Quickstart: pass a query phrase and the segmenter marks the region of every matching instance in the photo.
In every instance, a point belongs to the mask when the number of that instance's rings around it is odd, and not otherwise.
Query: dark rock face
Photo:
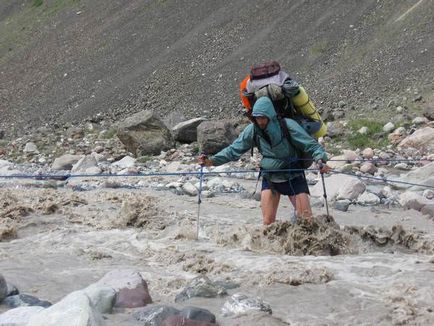
[[[193,307],[186,307],[181,310],[180,314],[188,319],[202,321],[211,323],[215,323],[216,322],[216,318],[214,314],[212,314],[209,310],[201,308]]]
[[[201,151],[207,154],[214,154],[231,144],[237,137],[235,123],[230,121],[207,121],[202,123],[201,123],[197,129],[197,140]]]
[[[177,315],[181,312],[177,309],[169,306],[160,305],[155,306],[148,306],[137,311],[132,315],[139,321],[144,322],[144,325],[151,326],[158,326],[162,324],[163,320],[170,316]]]
[[[174,143],[170,131],[160,119],[151,111],[142,111],[133,115],[121,122],[117,124],[117,136],[130,152],[137,156],[156,155],[165,150],[172,148]]]
[[[172,131],[174,139],[179,142],[184,143],[191,143],[197,140],[197,127],[206,119],[202,118],[196,118],[186,121],[182,122],[173,127]]]
[[[179,315],[174,315],[176,316],[171,316],[167,318],[163,321],[162,326],[213,326],[218,324],[202,321],[189,319],[183,316]]]

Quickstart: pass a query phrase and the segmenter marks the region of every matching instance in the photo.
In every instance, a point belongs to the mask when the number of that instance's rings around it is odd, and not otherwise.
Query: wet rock
[[[46,308],[52,305],[50,302],[41,300],[36,297],[30,295],[24,294],[17,294],[19,295],[14,295],[6,297],[3,301],[2,303],[12,308],[27,306],[40,306]]]
[[[183,143],[191,143],[197,140],[197,128],[202,122],[206,121],[206,119],[201,117],[199,117],[182,122],[173,127],[172,130],[173,136],[176,141]]]
[[[392,132],[395,128],[395,125],[391,122],[389,122],[383,126],[383,131],[387,133],[388,133]]]
[[[213,283],[208,277],[204,276],[200,276],[193,279],[182,292],[177,295],[174,302],[181,302],[189,299],[195,297],[199,297],[212,298],[220,296],[223,296],[227,294],[226,289]]]
[[[341,200],[335,201],[333,205],[334,209],[345,212],[347,212],[349,207],[351,203],[351,201],[347,199],[343,200]]]
[[[92,303],[93,307],[102,314],[111,313],[115,302],[116,291],[112,288],[108,286],[104,286],[99,284],[93,284],[82,290],[89,298]]]
[[[121,308],[132,308],[144,306],[152,302],[148,289],[147,283],[142,277],[139,272],[131,270],[113,270],[105,275],[97,284],[103,284],[112,287],[116,292],[116,297],[114,307]]]
[[[51,169],[56,170],[71,170],[74,164],[75,164],[84,156],[80,155],[76,155],[66,154],[62,156],[55,159],[51,167]]]
[[[261,298],[257,297],[255,298],[251,298],[244,294],[237,293],[232,295],[229,300],[225,302],[222,308],[222,312],[223,316],[230,316],[244,314],[255,311],[261,311],[265,313],[272,314],[272,310],[269,304],[264,302]]]
[[[0,302],[6,297],[8,293],[8,289],[6,281],[2,275],[0,273]]]
[[[47,308],[32,316],[26,326],[56,326],[63,325],[86,326],[101,326],[105,325],[104,321],[100,313],[94,309],[88,296],[81,291],[77,291],[70,294],[57,303],[48,308]]]
[[[0,326],[26,326],[29,321],[31,317],[35,315],[45,308],[38,306],[30,306],[28,307],[22,307],[11,309],[0,315]]]
[[[407,148],[412,147],[420,150],[422,149],[429,152],[434,152],[434,128],[427,127],[420,129],[416,130],[415,132],[404,139],[398,144],[398,148]]]
[[[181,312],[177,309],[169,306],[161,305],[157,305],[155,306],[148,306],[139,310],[136,310],[133,314],[134,318],[139,321],[144,322],[144,326],[160,326],[165,319],[170,316],[177,315]]]
[[[130,168],[135,166],[136,159],[129,156],[125,156],[120,160],[112,163],[112,167],[113,166],[123,169]]]
[[[363,194],[358,197],[357,202],[359,205],[368,206],[376,205],[380,204],[380,198],[376,195],[372,193],[365,191]]]
[[[7,296],[11,296],[19,294],[19,292],[18,288],[14,285],[10,283],[7,283]]]
[[[170,316],[165,319],[162,324],[162,326],[215,326],[218,324],[213,323],[209,323],[207,322],[188,319],[186,317],[178,315],[174,315],[176,316]]]
[[[418,194],[418,193],[408,191],[403,193],[402,193],[399,198],[399,202],[402,207],[406,209],[413,209],[419,211],[420,211],[422,207],[431,203],[431,201]]]
[[[162,151],[172,148],[174,143],[170,130],[166,126],[154,112],[145,110],[137,113],[117,124],[117,136],[125,146],[129,152],[133,153],[136,157],[148,155],[158,155]]]
[[[236,124],[232,121],[214,120],[216,121],[207,121],[203,122],[198,126],[197,131],[197,140],[199,147],[201,151],[211,155],[216,153],[229,145],[236,139],[237,135],[235,127]]]
[[[188,306],[190,307],[185,307],[181,310],[180,314],[188,319],[201,321],[205,322],[214,323],[216,322],[216,318],[214,314],[212,314],[209,310],[201,308]]]

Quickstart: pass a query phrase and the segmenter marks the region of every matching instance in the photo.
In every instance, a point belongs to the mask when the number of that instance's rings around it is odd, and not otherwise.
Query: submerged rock
[[[162,324],[163,320],[170,316],[177,315],[181,312],[177,309],[169,306],[161,305],[156,306],[148,306],[139,310],[138,310],[133,313],[134,318],[145,323],[142,325],[149,326],[158,326]]]
[[[237,293],[232,295],[230,299],[226,301],[222,308],[222,312],[223,316],[228,316],[244,314],[253,311],[261,311],[272,315],[272,310],[270,304],[266,303],[260,298],[251,298],[244,294]]]
[[[179,302],[187,300],[193,297],[199,297],[212,298],[225,295],[227,294],[226,289],[212,282],[208,277],[204,276],[200,276],[193,279],[182,292],[177,295],[174,302]]]

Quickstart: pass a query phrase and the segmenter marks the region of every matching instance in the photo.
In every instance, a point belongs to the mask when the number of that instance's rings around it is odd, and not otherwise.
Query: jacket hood
[[[253,107],[253,112],[251,113],[255,116],[263,116],[267,117],[270,121],[275,119],[277,116],[272,102],[268,97],[264,96],[258,99],[255,103]]]

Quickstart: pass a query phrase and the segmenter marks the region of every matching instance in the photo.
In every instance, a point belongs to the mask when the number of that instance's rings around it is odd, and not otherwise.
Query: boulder
[[[334,174],[330,176],[325,178],[325,183],[327,195],[329,200],[334,200],[338,195],[341,196],[337,199],[347,199],[351,200],[357,198],[365,189],[365,185],[356,177],[351,176],[347,175],[338,174]],[[315,186],[311,187],[310,192],[312,196],[317,197],[323,197],[323,187],[321,182],[318,182]],[[353,191],[350,196],[348,192],[356,186],[357,191]]]
[[[411,191],[407,191],[403,193],[402,193],[399,198],[399,202],[402,207],[406,209],[413,209],[419,211],[426,205],[430,204],[434,203],[433,202],[425,198],[417,193]]]
[[[105,325],[104,321],[100,313],[94,309],[88,296],[81,291],[77,291],[71,293],[60,301],[48,308],[47,308],[32,316],[26,326],[56,326],[63,325],[86,326],[101,326]]]
[[[373,158],[374,156],[374,150],[371,148],[365,148],[362,152],[362,156],[364,159],[368,159],[369,160]]]
[[[218,152],[229,145],[237,138],[235,122],[220,120],[218,121],[207,121],[203,122],[198,126],[197,131],[197,140],[199,145],[200,151],[209,154],[214,154]]]
[[[6,281],[2,275],[0,273],[0,302],[4,299],[5,299],[8,293],[8,289]]]
[[[170,316],[177,315],[181,312],[177,309],[169,306],[161,305],[154,306],[148,306],[135,311],[133,314],[134,318],[139,321],[144,322],[144,325],[151,326],[158,326],[162,324],[163,320]]]
[[[196,196],[198,194],[198,190],[194,185],[189,182],[186,182],[183,186],[182,184],[182,188],[184,192],[184,193],[190,196]]]
[[[146,281],[142,277],[139,272],[131,270],[113,270],[105,275],[105,276],[101,279],[96,283],[110,286],[115,290],[116,294],[114,307],[121,308],[132,308],[144,306],[152,302],[148,289]]]
[[[220,296],[223,296],[227,294],[226,289],[212,282],[208,277],[204,276],[198,276],[191,281],[183,291],[176,296],[175,302],[179,302],[187,300],[193,297],[199,297],[212,298]]]
[[[377,170],[376,166],[373,163],[369,162],[364,162],[360,167],[360,171],[364,173],[368,173],[369,174],[374,175]]]
[[[353,178],[355,179],[345,181],[341,186],[336,196],[336,199],[347,199],[352,200],[356,199],[359,195],[365,191],[366,187],[366,186],[363,182],[356,178]]]
[[[206,119],[201,117],[200,118],[196,118],[192,119],[179,123],[175,126],[172,129],[172,133],[175,140],[181,143],[191,143],[197,141],[197,128],[202,122],[206,121]]]
[[[383,126],[383,131],[387,133],[388,133],[392,132],[395,128],[395,125],[391,122],[389,122]]]
[[[47,301],[41,300],[38,298],[30,295],[24,294],[19,294],[15,295],[9,296],[4,299],[2,303],[12,308],[27,306],[40,306],[46,308],[52,305],[51,303]]]
[[[76,155],[66,154],[55,159],[51,167],[51,169],[56,170],[71,170],[74,164],[75,164],[84,156],[80,155]]]
[[[380,199],[376,194],[365,191],[365,192],[358,197],[357,202],[359,205],[368,206],[376,205],[380,204],[381,200]]]
[[[412,170],[406,174],[399,178],[399,181],[430,186],[433,187],[434,185],[434,162],[430,163],[417,169]],[[410,188],[410,186],[412,190],[423,190],[427,188],[423,186],[415,186],[404,184],[398,183],[393,185],[402,189]]]
[[[343,150],[343,155],[347,162],[351,162],[357,160],[359,158],[356,152],[355,152],[351,150]]]
[[[134,167],[135,165],[136,159],[130,156],[125,156],[120,160],[113,163],[111,165],[122,169]]]
[[[111,313],[115,302],[116,291],[112,288],[108,286],[97,284],[93,284],[82,290],[89,298],[93,306],[99,313],[103,314],[107,313]]]
[[[29,306],[27,307],[22,307],[11,309],[0,315],[0,326],[26,326],[28,323],[31,317],[35,315],[45,308],[38,306]]]
[[[351,203],[351,201],[347,199],[343,200],[341,200],[335,201],[333,205],[334,209],[345,212],[349,210],[348,209]]]
[[[10,283],[7,283],[7,296],[10,296],[19,294],[19,292],[18,288],[14,285]]]
[[[27,142],[23,150],[24,153],[31,154],[35,154],[39,153],[38,149],[35,143],[31,142]]]
[[[333,169],[342,169],[347,163],[345,155],[338,155],[340,156],[335,156],[331,158],[331,160],[327,162],[327,166],[328,165]]]
[[[117,136],[125,146],[129,152],[133,153],[137,157],[148,155],[155,155],[160,154],[161,151],[167,150],[173,147],[174,142],[170,131],[160,118],[152,111],[145,110],[137,113],[121,122],[116,125],[117,132]]]
[[[100,168],[96,165],[98,165],[96,158],[92,155],[87,155],[83,157],[78,161],[78,162],[74,164],[71,170],[72,173],[97,174],[101,172]]]
[[[401,148],[406,148],[410,147],[429,152],[434,152],[434,128],[429,127],[425,127],[417,130],[412,134],[403,139],[397,146]]]

